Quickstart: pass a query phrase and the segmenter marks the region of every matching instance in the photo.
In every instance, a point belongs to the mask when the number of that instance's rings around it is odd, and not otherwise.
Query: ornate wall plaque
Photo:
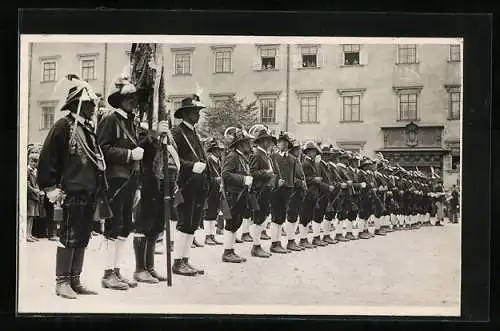
[[[418,128],[416,124],[412,122],[406,126],[406,144],[411,147],[414,147],[418,145]]]

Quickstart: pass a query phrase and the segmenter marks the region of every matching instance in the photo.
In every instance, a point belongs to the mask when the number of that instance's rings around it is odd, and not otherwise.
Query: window
[[[187,75],[191,74],[191,54],[189,53],[176,53],[175,55],[174,53],[175,69],[174,74],[177,75]]]
[[[301,122],[306,123],[316,123],[317,121],[318,103],[318,97],[317,95],[313,95],[307,96],[304,95],[300,97],[300,100]]]
[[[82,79],[87,81],[96,79],[96,62],[95,58],[82,58],[81,61],[81,77]]]
[[[354,65],[359,65],[360,63],[360,45],[343,45],[344,60],[343,64],[347,66]]]
[[[276,99],[274,98],[264,98],[259,100],[260,102],[260,106],[261,122],[264,123],[276,123]]]
[[[210,96],[212,100],[214,109],[215,108],[220,108],[225,107],[226,104],[234,94],[232,93],[227,93],[221,94],[223,93],[219,94],[211,94]]]
[[[452,62],[456,62],[460,61],[461,53],[460,45],[450,45],[450,61]]]
[[[261,48],[260,50],[261,62],[261,69],[264,70],[271,70],[276,68],[276,55],[277,51],[276,48]]]
[[[51,61],[46,61],[42,62],[42,82],[52,82],[56,81],[56,77],[57,63],[55,60],[49,60]]]
[[[418,94],[409,92],[407,93],[403,93],[399,95],[399,114],[400,120],[417,120],[417,100]]]
[[[354,95],[352,96],[344,96],[342,97],[343,101],[343,114],[342,121],[346,122],[355,121],[359,121],[361,120],[360,115],[360,96],[358,95]]]
[[[456,172],[460,170],[460,155],[452,155],[451,168],[452,171]]]
[[[402,45],[398,45],[398,64],[412,64],[417,63],[417,52],[416,45],[414,44],[406,44]]]
[[[41,129],[44,130],[49,129],[53,126],[55,117],[55,107],[53,106],[42,106],[42,118]]]
[[[449,119],[455,120],[460,118],[460,113],[461,107],[460,103],[461,95],[460,91],[450,91],[449,94],[449,110],[450,108],[449,115]]]
[[[301,50],[302,54],[302,67],[305,68],[314,68],[318,67],[317,55],[318,51],[318,47],[316,46],[302,46]]]
[[[232,72],[232,50],[230,49],[216,49],[215,52],[215,72],[218,73],[228,73]]]

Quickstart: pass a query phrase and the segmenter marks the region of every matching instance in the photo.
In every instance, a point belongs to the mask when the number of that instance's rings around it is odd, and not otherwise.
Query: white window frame
[[[310,45],[300,45],[299,47],[300,51],[299,55],[300,59],[300,64],[299,68],[302,69],[314,69],[319,68],[321,67],[320,60],[320,45],[312,44]],[[312,66],[310,67],[304,66],[303,56],[306,55],[313,55],[313,52],[309,54],[304,52],[304,50],[308,49],[315,49],[316,51],[314,54],[316,57],[316,66]]]
[[[396,47],[397,51],[397,55],[396,64],[401,65],[405,65],[418,64],[419,62],[419,48],[417,44],[397,44]],[[415,50],[415,61],[413,62],[401,62],[400,59],[400,55],[401,47],[405,47],[403,46],[414,46]]]
[[[257,97],[259,109],[259,119],[261,123],[268,124],[278,124],[277,116],[278,114],[277,110],[278,106],[279,99],[281,94],[281,91],[275,91],[271,92],[255,92],[256,97]],[[274,100],[274,120],[271,122],[263,122],[262,117],[262,101],[265,100]]]
[[[225,74],[232,73],[234,72],[233,59],[233,55],[235,46],[233,45],[224,45],[220,46],[212,46],[213,56],[213,73],[216,74]],[[229,71],[217,71],[217,53],[219,53],[220,52],[228,52],[230,56],[229,57],[230,64],[228,65],[230,66]]]
[[[461,55],[462,49],[461,44],[453,44],[449,45],[449,62],[460,62],[461,60]],[[453,51],[452,52],[453,47],[458,47],[458,59],[455,59],[452,57]]]
[[[209,95],[212,101],[212,107],[216,108],[216,103],[218,102],[222,102],[226,101],[232,97],[233,97],[237,94],[233,93],[213,93]]]
[[[359,44],[343,44],[342,47],[342,66],[358,66],[362,64],[361,55],[361,45]],[[353,48],[353,47],[357,48],[358,58],[358,63],[356,64],[346,64],[345,54],[348,53],[354,53],[357,51],[346,51],[347,48]]]
[[[39,131],[44,131],[49,130],[56,120],[56,114],[58,102],[54,100],[46,100],[44,101],[39,101],[38,104],[40,108],[40,114],[41,112]],[[44,108],[53,108],[53,123],[47,127],[45,127],[44,114]]]
[[[80,54],[79,56],[80,72],[80,76],[82,80],[97,80],[97,63],[98,55],[97,53],[95,54]],[[84,61],[88,61],[90,60],[94,61],[94,66],[93,77],[91,78],[85,78],[83,74],[83,65]]]
[[[256,45],[257,49],[257,61],[253,60],[259,64],[255,63],[254,64],[254,71],[276,71],[280,70],[280,45],[278,44],[264,44],[260,45]],[[262,63],[263,59],[262,55],[263,51],[274,51],[275,55],[274,57],[275,61],[274,64],[274,68],[268,69],[264,68]]]
[[[45,58],[41,60],[41,74],[40,81],[41,83],[45,83],[56,82],[58,79],[58,60],[55,56],[54,58]],[[55,63],[55,71],[54,80],[44,80],[44,67],[46,63],[53,63],[51,62]]]
[[[320,97],[323,91],[321,90],[298,90],[300,91],[296,91],[296,92],[298,99],[299,104],[298,108],[299,112],[299,124],[319,124],[320,122],[320,103],[321,99]],[[308,120],[304,120],[302,110],[302,99],[305,98],[312,98],[312,97],[316,98],[316,117],[315,121]]]
[[[415,122],[420,121],[419,115],[420,113],[420,97],[421,91],[423,87],[422,86],[415,87],[392,87],[396,93],[397,111],[397,121],[406,122]],[[401,102],[400,97],[403,95],[413,95],[414,93],[416,96],[416,102],[415,119],[401,119]]]
[[[339,94],[340,98],[339,102],[340,116],[340,122],[343,123],[356,123],[363,122],[362,109],[362,102],[363,96],[366,90],[366,88],[353,88],[349,89],[338,89],[337,92]],[[346,120],[344,117],[344,97],[356,97],[356,95],[359,99],[359,119],[355,120]]]
[[[195,48],[193,47],[187,47],[183,48],[171,48],[173,65],[173,70],[172,75],[175,76],[187,76],[192,75],[193,71],[193,55]],[[177,70],[176,64],[177,56],[183,56],[188,54],[189,58],[189,70],[188,72],[178,73]]]
[[[461,114],[463,109],[462,104],[462,95],[461,86],[459,85],[445,85],[448,95],[448,120],[460,120],[462,114]],[[453,117],[452,114],[452,94],[456,94],[454,93],[459,93],[459,98],[458,102],[459,106],[459,112],[458,117]]]

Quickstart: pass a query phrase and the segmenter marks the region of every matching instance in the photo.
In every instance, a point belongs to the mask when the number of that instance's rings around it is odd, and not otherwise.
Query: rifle
[[[225,220],[229,220],[232,219],[231,211],[228,203],[226,194],[225,190],[222,175],[217,172],[216,168],[212,164],[209,159],[207,159],[207,163],[212,172],[218,177],[220,178],[221,182],[220,186],[221,198],[221,210]]]

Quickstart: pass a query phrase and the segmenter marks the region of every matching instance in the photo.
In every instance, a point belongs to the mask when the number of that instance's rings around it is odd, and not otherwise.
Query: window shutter
[[[395,56],[394,62],[395,64],[399,64],[399,46],[397,43],[394,47],[394,58]]]
[[[281,47],[277,47],[276,50],[275,64],[275,68],[278,70],[280,70],[282,66],[281,61],[282,61],[281,52]]]
[[[418,63],[419,63],[419,45],[415,45],[415,62]]]
[[[364,66],[368,65],[368,54],[366,50],[362,49],[360,51],[360,64],[362,65],[366,65]]]
[[[253,60],[253,70],[257,71],[261,70],[262,66],[261,58],[259,54],[255,54]]]
[[[318,49],[317,56],[317,67],[325,67],[326,63],[326,58]]]

